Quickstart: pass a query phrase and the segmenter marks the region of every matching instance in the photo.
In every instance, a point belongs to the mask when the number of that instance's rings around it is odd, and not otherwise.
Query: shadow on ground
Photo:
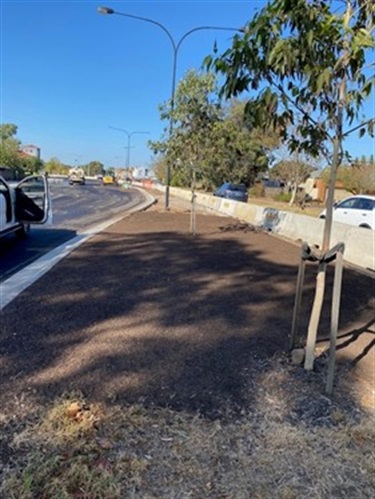
[[[0,249],[0,259],[1,263],[0,270],[0,280],[6,279],[34,261],[45,253],[68,241],[76,236],[76,231],[68,229],[46,228],[37,228],[34,226],[31,230],[29,235],[25,238],[21,239],[14,234],[10,234],[6,238],[2,238]]]
[[[211,418],[219,417],[226,406],[238,414],[260,402],[259,381],[274,369],[273,359],[288,349],[299,255],[299,247],[264,233],[222,232],[219,228],[229,221],[216,217],[198,217],[199,234],[195,239],[187,233],[188,215],[147,213],[134,214],[78,249],[3,310],[1,321],[1,382],[3,389],[0,398],[4,407],[17,395],[27,393],[44,402],[71,390],[80,390],[92,401],[129,403],[138,402],[200,413]],[[345,268],[344,272],[340,332],[348,338],[361,337],[362,326],[370,330],[373,313],[373,281],[364,275]],[[315,266],[307,267],[306,285],[300,330],[306,330],[314,290]],[[283,381],[286,391],[293,380],[315,386],[319,393],[323,391],[321,380],[294,367]],[[320,336],[329,334],[329,298],[323,309]],[[365,345],[360,362],[369,358],[370,346]],[[330,269],[328,281],[331,287],[333,273]]]

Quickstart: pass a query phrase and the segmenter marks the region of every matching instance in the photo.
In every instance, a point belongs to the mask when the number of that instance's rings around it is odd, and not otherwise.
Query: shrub
[[[286,203],[290,201],[291,199],[292,193],[281,193],[277,195],[272,198],[276,201],[281,202],[286,202]]]
[[[262,184],[261,183],[257,183],[257,184],[250,188],[249,192],[251,197],[265,197],[265,190]]]

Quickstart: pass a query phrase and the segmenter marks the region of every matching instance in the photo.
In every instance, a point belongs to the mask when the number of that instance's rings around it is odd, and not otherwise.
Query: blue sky
[[[160,139],[165,124],[160,121],[158,105],[170,98],[173,55],[171,43],[161,29],[151,24],[114,15],[108,16],[97,14],[97,7],[104,5],[125,13],[151,18],[163,24],[177,42],[190,28],[204,25],[228,27],[241,27],[264,5],[264,1],[177,1],[114,1],[109,0],[90,1],[33,1],[1,0],[1,123],[15,123],[18,127],[18,138],[25,144],[35,144],[41,148],[42,159],[47,160],[54,156],[68,164],[83,164],[96,159],[108,166],[122,167],[126,165],[127,150],[127,135],[110,127],[121,128],[130,132],[141,131],[149,134],[134,134],[131,139],[131,165],[149,166],[152,160],[152,153],[147,147],[147,141]],[[215,40],[220,54],[231,45],[232,32],[209,30],[192,34],[182,43],[178,57],[177,77],[181,78],[188,69],[199,68],[204,57],[211,53]],[[346,145],[353,155],[374,154],[374,140],[369,138],[360,139],[354,138]],[[366,104],[366,115],[375,115],[374,95]]]

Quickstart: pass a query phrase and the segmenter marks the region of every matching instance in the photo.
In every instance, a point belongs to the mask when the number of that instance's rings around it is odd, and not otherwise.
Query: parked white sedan
[[[370,229],[375,230],[375,196],[365,195],[354,195],[334,204],[333,213],[333,221]],[[326,209],[319,215],[322,219],[326,218]]]

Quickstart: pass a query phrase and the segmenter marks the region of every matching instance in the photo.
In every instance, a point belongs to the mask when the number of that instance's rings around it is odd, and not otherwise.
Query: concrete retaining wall
[[[196,193],[196,202],[200,205],[222,214],[256,225],[265,225],[274,233],[294,241],[305,241],[312,245],[320,247],[323,238],[324,220],[312,217],[255,205],[215,197],[211,194]],[[375,232],[370,230],[334,222],[331,237],[331,247],[340,242],[345,242],[344,260],[365,269],[375,270]],[[187,190],[171,187],[170,194],[191,201],[191,192]],[[163,192],[166,187],[159,187]]]

